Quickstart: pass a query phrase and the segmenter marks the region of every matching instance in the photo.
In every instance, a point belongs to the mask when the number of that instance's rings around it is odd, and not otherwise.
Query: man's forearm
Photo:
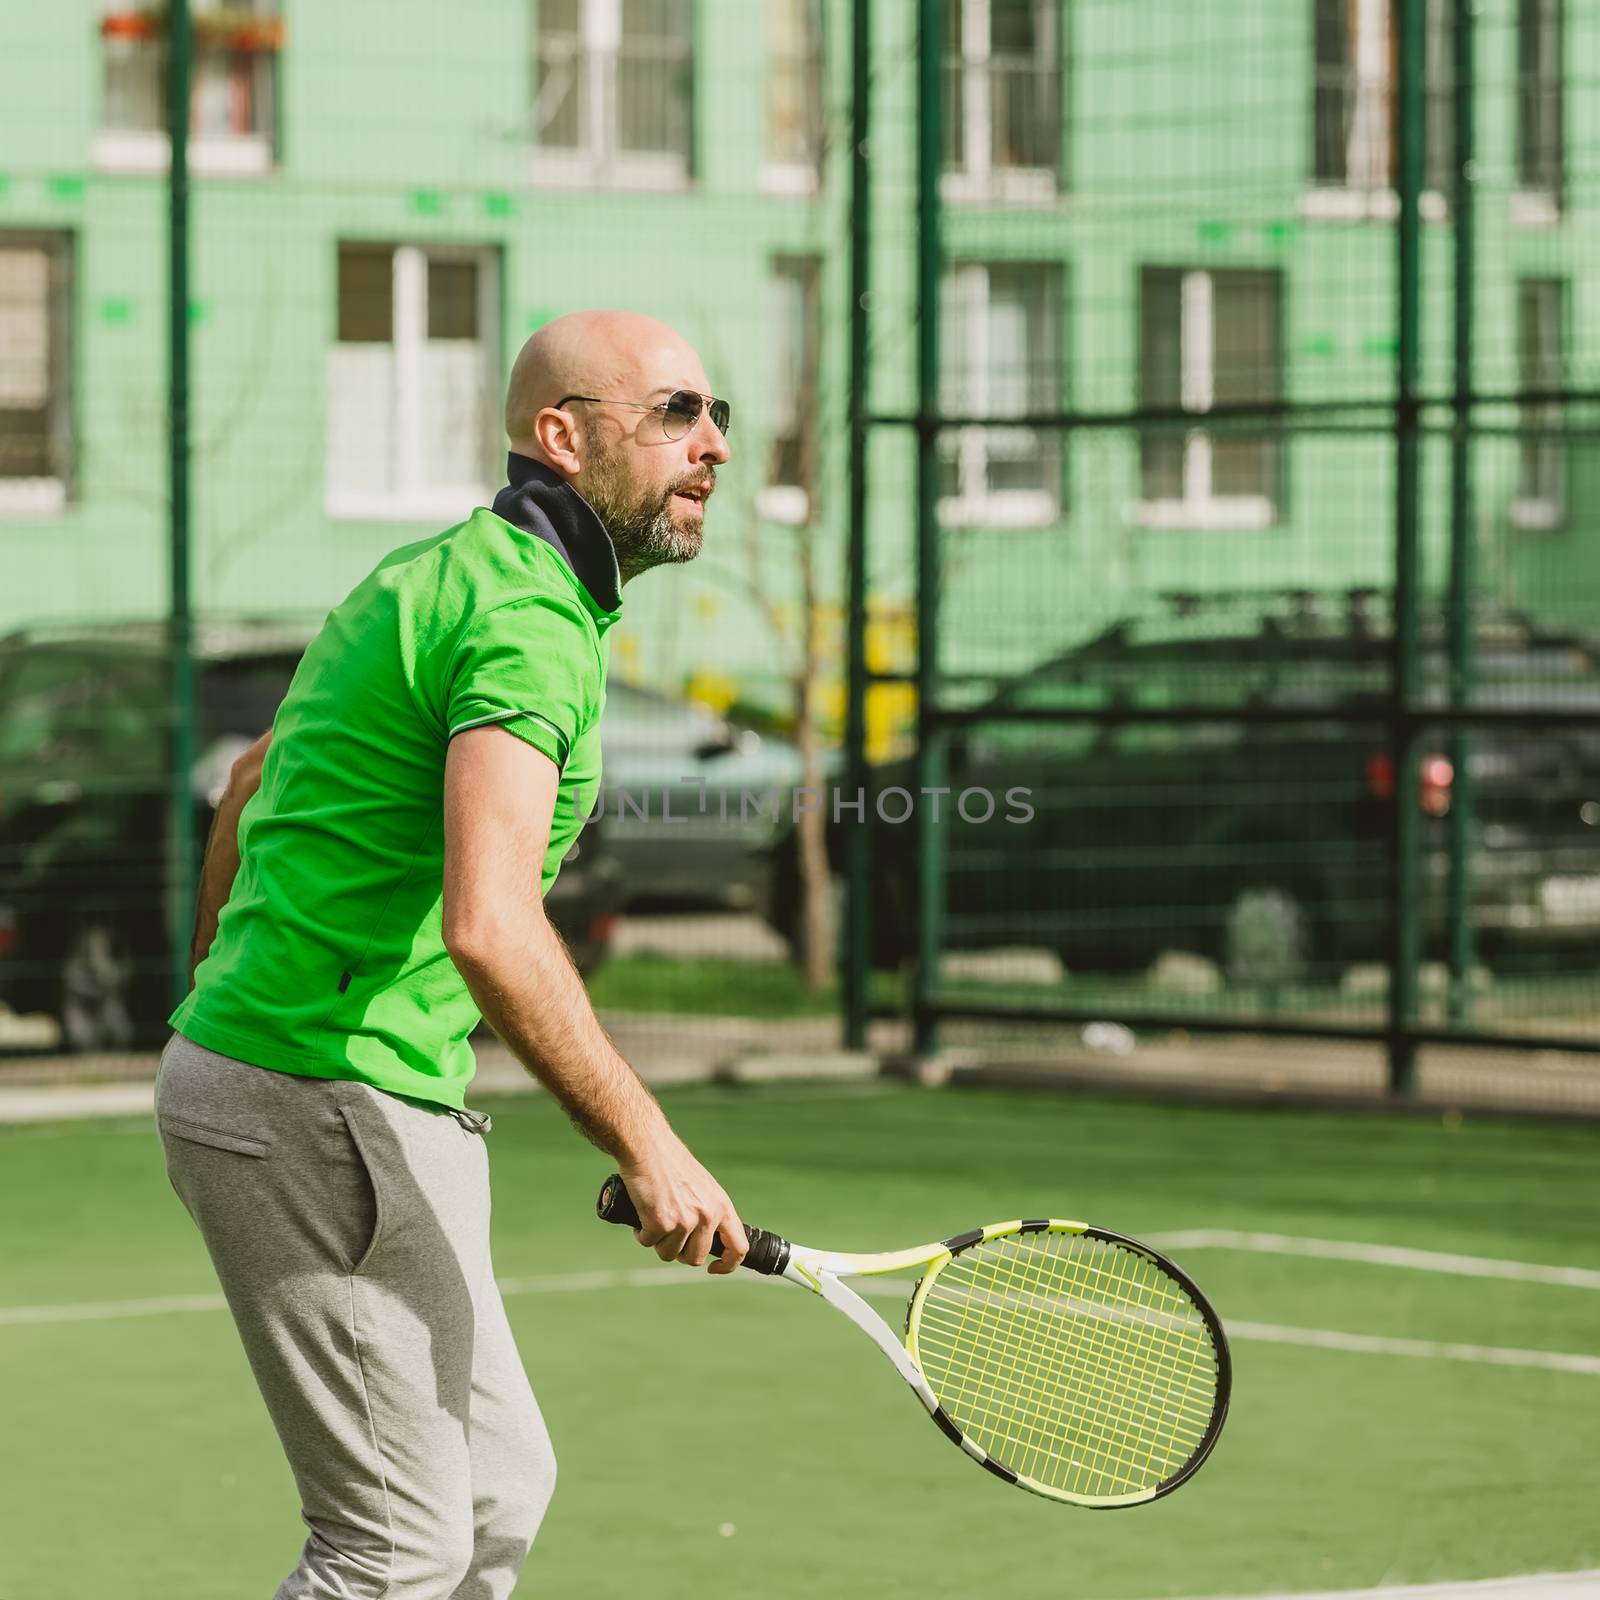
[[[496,929],[464,944],[458,940],[451,954],[481,1011],[499,1036],[560,1103],[585,1136],[625,1167],[648,1159],[663,1141],[675,1138],[653,1096],[611,1042],[594,1013],[586,989],[555,929],[537,903],[520,908]]]
[[[208,953],[216,935],[220,912],[229,897],[240,863],[238,828],[241,811],[259,787],[264,756],[269,736],[265,735],[234,763],[228,784],[219,803],[206,846],[198,891],[195,927],[191,945],[189,975],[192,982],[195,969]]]
[[[236,876],[240,860],[237,838],[238,819],[248,796],[241,796],[230,805],[231,787],[217,809],[207,844],[199,883],[195,924],[190,955],[190,977],[192,982],[194,970],[209,952],[216,933],[221,908],[226,903]]]

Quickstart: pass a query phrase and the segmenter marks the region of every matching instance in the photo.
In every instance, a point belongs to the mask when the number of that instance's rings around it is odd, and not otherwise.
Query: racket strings
[[[1018,1358],[1038,1358],[1039,1342],[1036,1320],[1016,1319],[996,1337],[1002,1354],[1010,1357],[1014,1364],[1013,1377],[1025,1390],[1031,1388],[1036,1402],[1048,1400],[1048,1396],[1039,1391],[1037,1382],[1030,1384],[1026,1365],[1017,1365]],[[1019,1305],[1027,1309],[1041,1309],[1037,1297],[1031,1301],[1014,1291],[1000,1297],[970,1287],[957,1300],[960,1310],[959,1335],[970,1342],[974,1310],[980,1306],[989,1311],[997,1309],[1016,1309]],[[1059,1307],[1059,1295],[1045,1299],[1042,1309],[1052,1315]],[[1080,1377],[1084,1375],[1086,1363],[1081,1357],[1074,1365]],[[963,1370],[970,1375],[973,1368],[970,1348]]]
[[[1081,1387],[1086,1419],[1103,1437],[1091,1440],[1081,1418],[1075,1431],[1058,1398],[1028,1367],[1037,1368],[1043,1346],[1037,1320],[1014,1322],[993,1352],[1001,1362],[1010,1362],[1013,1391],[1006,1402],[996,1404],[994,1372],[969,1359],[959,1364],[965,1395],[951,1394],[951,1405],[970,1414],[964,1418],[969,1427],[991,1436],[991,1453],[1036,1480],[1067,1477],[1063,1486],[1088,1494],[1128,1492],[1147,1486],[1149,1464],[1158,1456],[1160,1446],[1149,1430],[1129,1425],[1102,1391],[1094,1389],[1095,1373],[1085,1356],[1068,1363],[1067,1377]],[[962,1311],[968,1337],[973,1332],[973,1311],[981,1296],[969,1293]],[[1077,1431],[1077,1452],[1069,1457],[1051,1446]],[[1113,1376],[1126,1384],[1126,1361],[1112,1358]],[[1125,1464],[1130,1457],[1146,1468],[1145,1476],[1134,1476]],[[1171,1396],[1146,1395],[1145,1403],[1171,1403]]]
[[[1125,1455],[1150,1455],[1154,1441],[1127,1425],[1104,1396],[1090,1388],[1085,1391],[1092,1418],[1108,1437],[1094,1466],[1115,1480],[1109,1487],[1115,1490],[1133,1490],[1144,1486],[1142,1480],[1117,1473],[1110,1458],[1117,1447]],[[1052,1394],[1043,1391],[1036,1382],[1022,1384],[1021,1400],[1037,1409],[1032,1425],[1019,1440],[1029,1455],[1060,1462],[1063,1458],[1049,1447],[1048,1436],[1057,1430],[1062,1419]],[[1036,1322],[1032,1338],[1007,1341],[1006,1355],[1037,1363],[1040,1349]],[[1070,1378],[1080,1384],[1091,1385],[1095,1377],[1087,1361],[1080,1359],[1070,1364]],[[1025,1458],[1021,1469],[1033,1477],[1042,1469],[1040,1460]],[[1125,1361],[1113,1360],[1119,1378],[1126,1380]],[[1108,1492],[1104,1486],[1086,1492]]]
[[[917,1335],[918,1358],[938,1399],[959,1427],[996,1460],[1045,1487],[1092,1497],[1138,1492],[1159,1485],[1186,1464],[1205,1436],[1216,1400],[1217,1358],[1209,1327],[1182,1287],[1149,1257],[1113,1242],[1062,1232],[1041,1232],[989,1240],[960,1253],[935,1276],[923,1295]]]
[[[1144,1379],[1132,1368],[1126,1349],[1127,1339],[1093,1340],[1100,1348],[1081,1351],[1065,1363],[1067,1378],[1082,1389],[1086,1417],[1102,1436],[1097,1442],[1082,1438],[1077,1462],[1080,1478],[1086,1473],[1097,1473],[1111,1481],[1082,1487],[1080,1492],[1100,1493],[1144,1487],[1151,1467],[1160,1465],[1161,1442],[1152,1429],[1127,1418],[1111,1390],[1119,1387],[1137,1403],[1150,1406],[1171,1405],[1175,1397],[1160,1392],[1158,1384]],[[1029,1440],[1038,1456],[1059,1461],[1059,1454],[1037,1440]],[[1041,1420],[1058,1429],[1061,1419],[1059,1409],[1043,1412]],[[1045,1470],[1041,1460],[1025,1459],[1024,1471],[1034,1474]],[[1092,1322],[1088,1326],[1090,1334],[1106,1330]],[[1030,1354],[1037,1356],[1037,1338]],[[1101,1372],[1095,1372],[1097,1356]],[[1168,1323],[1162,1336],[1171,1331]]]
[[[1000,1362],[1011,1362],[1015,1397],[1029,1413],[1025,1426],[1010,1428],[1011,1443],[1026,1452],[1017,1467],[1035,1477],[1047,1473],[1046,1462],[1067,1460],[1051,1447],[1051,1439],[1062,1432],[1063,1408],[1027,1367],[1037,1367],[1042,1346],[1038,1316],[1015,1321],[994,1348]],[[1142,1487],[1142,1479],[1117,1470],[1117,1457],[1140,1456],[1146,1463],[1156,1455],[1157,1443],[1149,1429],[1131,1426],[1119,1416],[1104,1384],[1095,1390],[1094,1352],[1083,1351],[1067,1361],[1067,1376],[1082,1390],[1087,1417],[1104,1436],[1086,1460],[1082,1446],[1095,1442],[1080,1437],[1078,1453],[1070,1460],[1083,1472],[1096,1470],[1111,1483],[1088,1487],[1083,1492],[1098,1493]],[[1014,1312],[1020,1301],[1011,1273],[1005,1295],[996,1297],[989,1285],[996,1273],[974,1274],[978,1287],[970,1286],[960,1305],[966,1338],[972,1336],[978,1308],[992,1312],[998,1297],[1003,1308]],[[1010,1422],[991,1394],[971,1393],[975,1378],[992,1377],[971,1360],[961,1363],[975,1419],[992,1427]],[[1127,1355],[1116,1346],[1127,1342],[1100,1340],[1098,1354],[1114,1383],[1129,1384]],[[1146,1394],[1146,1403],[1172,1403],[1172,1395]],[[1038,1312],[1037,1297],[1020,1303]],[[1126,1263],[1119,1263],[1118,1280],[1126,1276]],[[1047,1316],[1056,1309],[1047,1300],[1044,1309]],[[1164,1335],[1170,1340],[1170,1317]]]

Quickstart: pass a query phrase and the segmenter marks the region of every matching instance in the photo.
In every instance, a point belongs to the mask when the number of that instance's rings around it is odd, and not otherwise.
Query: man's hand
[[[634,1234],[640,1244],[654,1249],[662,1261],[679,1261],[696,1268],[706,1263],[714,1233],[722,1236],[723,1252],[707,1269],[713,1274],[726,1275],[736,1271],[748,1251],[748,1239],[729,1197],[675,1135],[671,1136],[659,1155],[635,1165],[623,1165],[620,1173],[642,1221]]]

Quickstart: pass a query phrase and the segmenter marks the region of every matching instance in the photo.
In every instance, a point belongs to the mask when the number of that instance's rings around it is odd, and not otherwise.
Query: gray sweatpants
[[[163,1054],[156,1088],[156,1115],[171,1183],[200,1230],[299,1489],[308,1537],[298,1565],[275,1592],[278,1600],[500,1600],[511,1593],[549,1500],[556,1476],[552,1447],[516,1349],[490,1265],[486,1119],[394,1096],[355,1082],[290,1076],[221,1056],[177,1035]]]

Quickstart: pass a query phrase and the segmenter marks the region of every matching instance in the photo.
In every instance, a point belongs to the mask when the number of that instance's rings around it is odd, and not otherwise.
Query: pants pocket
[[[360,1177],[364,1179],[366,1194],[370,1199],[371,1226],[349,1269],[352,1275],[360,1275],[367,1269],[377,1251],[385,1231],[386,1218],[383,1191],[377,1179],[377,1170],[367,1151],[365,1139],[350,1105],[346,1103],[340,1106],[339,1111],[350,1142],[355,1166]]]
[[[247,1135],[217,1129],[162,1112],[157,1119],[160,1130],[177,1138],[258,1159],[266,1157],[270,1149],[270,1142]]]

